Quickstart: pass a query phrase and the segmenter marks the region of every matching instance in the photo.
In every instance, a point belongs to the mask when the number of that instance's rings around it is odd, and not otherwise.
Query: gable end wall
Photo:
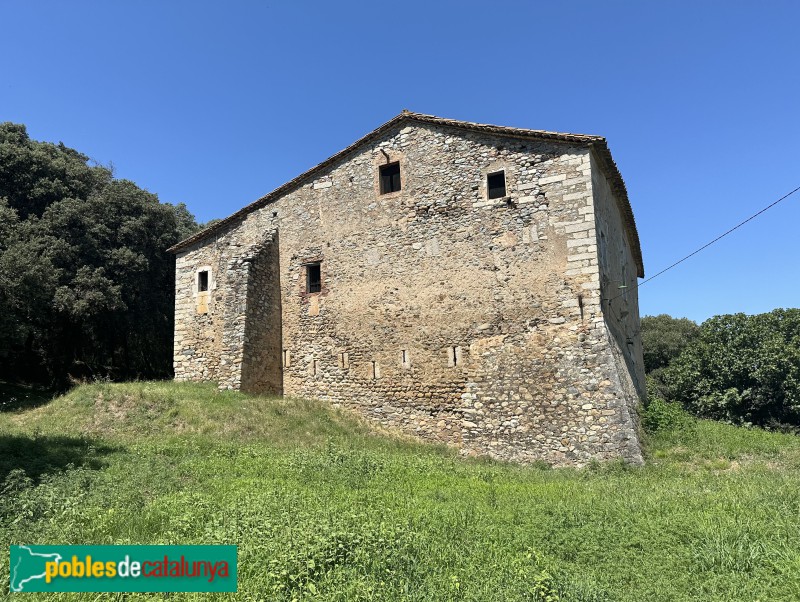
[[[271,390],[272,367],[248,386],[248,364],[290,359],[281,369],[283,394],[321,399],[354,409],[380,423],[429,440],[457,445],[465,452],[518,461],[544,460],[556,464],[583,464],[592,459],[641,459],[629,398],[624,394],[601,304],[601,279],[595,221],[596,200],[591,152],[586,146],[548,141],[513,139],[431,125],[416,125],[390,131],[308,182],[177,255],[175,373],[178,380],[217,380],[223,388]],[[198,314],[192,282],[199,265],[215,266],[208,314]],[[375,174],[386,160],[401,162],[402,191],[380,196]],[[500,169],[506,170],[508,197],[488,201],[485,189],[486,174]],[[305,264],[322,261],[322,292],[309,295],[305,290]],[[263,303],[261,289],[280,290],[280,346],[275,341],[275,329],[251,325],[276,322],[275,303]],[[254,251],[275,240],[270,264],[258,264],[259,279],[247,276]]]

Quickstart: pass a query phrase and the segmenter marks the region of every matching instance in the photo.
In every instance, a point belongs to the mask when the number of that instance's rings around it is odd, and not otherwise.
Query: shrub
[[[778,309],[769,313],[751,316],[740,314],[715,316],[702,324],[698,335],[674,361],[659,375],[665,386],[666,398],[680,402],[689,411],[703,417],[725,420],[733,423],[785,427],[800,426],[800,309]]]

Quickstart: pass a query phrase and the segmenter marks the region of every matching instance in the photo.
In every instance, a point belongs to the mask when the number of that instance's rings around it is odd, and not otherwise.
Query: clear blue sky
[[[800,3],[793,1],[662,2],[574,0],[570,3],[521,1],[334,2],[54,1],[0,0],[0,62],[0,120],[24,123],[34,139],[65,142],[171,203],[184,202],[200,221],[224,217],[333,154],[404,109],[464,120],[605,136],[627,184],[641,238],[647,275],[652,275],[800,184]],[[718,313],[755,313],[800,305],[800,196],[799,192],[736,233],[640,289],[641,315],[664,313],[701,320]]]

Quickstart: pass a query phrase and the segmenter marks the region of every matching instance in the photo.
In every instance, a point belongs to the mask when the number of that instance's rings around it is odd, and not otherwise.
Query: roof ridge
[[[565,132],[559,132],[547,130],[540,130],[510,126],[503,126],[441,117],[434,115],[409,111],[404,109],[402,114],[414,119],[436,123],[444,125],[451,124],[458,127],[462,127],[466,126],[471,127],[490,130],[501,130],[516,133],[526,133],[538,135],[544,135],[563,136],[578,139],[597,141],[606,140],[601,136],[589,134],[581,134]]]
[[[622,217],[632,238],[631,245],[637,267],[639,277],[644,277],[644,271],[639,238],[624,181],[611,155],[604,137],[594,135],[565,133],[494,125],[463,121],[414,112],[404,109],[399,114],[355,141],[350,145],[227,217],[185,239],[170,247],[167,251],[174,253],[201,241],[244,217],[305,182],[324,169],[334,164],[364,144],[378,137],[393,127],[406,120],[487,133],[500,136],[541,138],[555,141],[585,144],[598,150],[603,168],[606,172],[613,190],[620,197]]]

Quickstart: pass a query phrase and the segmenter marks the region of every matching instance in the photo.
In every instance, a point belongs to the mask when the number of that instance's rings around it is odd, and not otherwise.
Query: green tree
[[[86,157],[64,146],[31,141],[21,125],[0,124],[0,190],[5,196],[0,203],[0,309],[4,310],[0,348],[6,370],[30,379],[63,382],[67,376],[164,377],[171,373],[174,278],[174,259],[165,249],[197,230],[197,223],[184,206],[160,203],[157,196],[137,187],[133,182],[113,179],[108,169],[88,166]]]
[[[658,369],[664,368],[674,359],[691,343],[698,334],[699,328],[696,323],[686,318],[674,318],[666,313],[655,316],[644,316],[641,321],[641,331],[645,372],[650,373]]]
[[[705,417],[775,427],[800,426],[800,309],[777,309],[769,313],[750,316],[739,314],[716,316],[701,324],[697,338],[663,371],[662,380],[667,389],[667,398],[681,402],[688,410]]]

